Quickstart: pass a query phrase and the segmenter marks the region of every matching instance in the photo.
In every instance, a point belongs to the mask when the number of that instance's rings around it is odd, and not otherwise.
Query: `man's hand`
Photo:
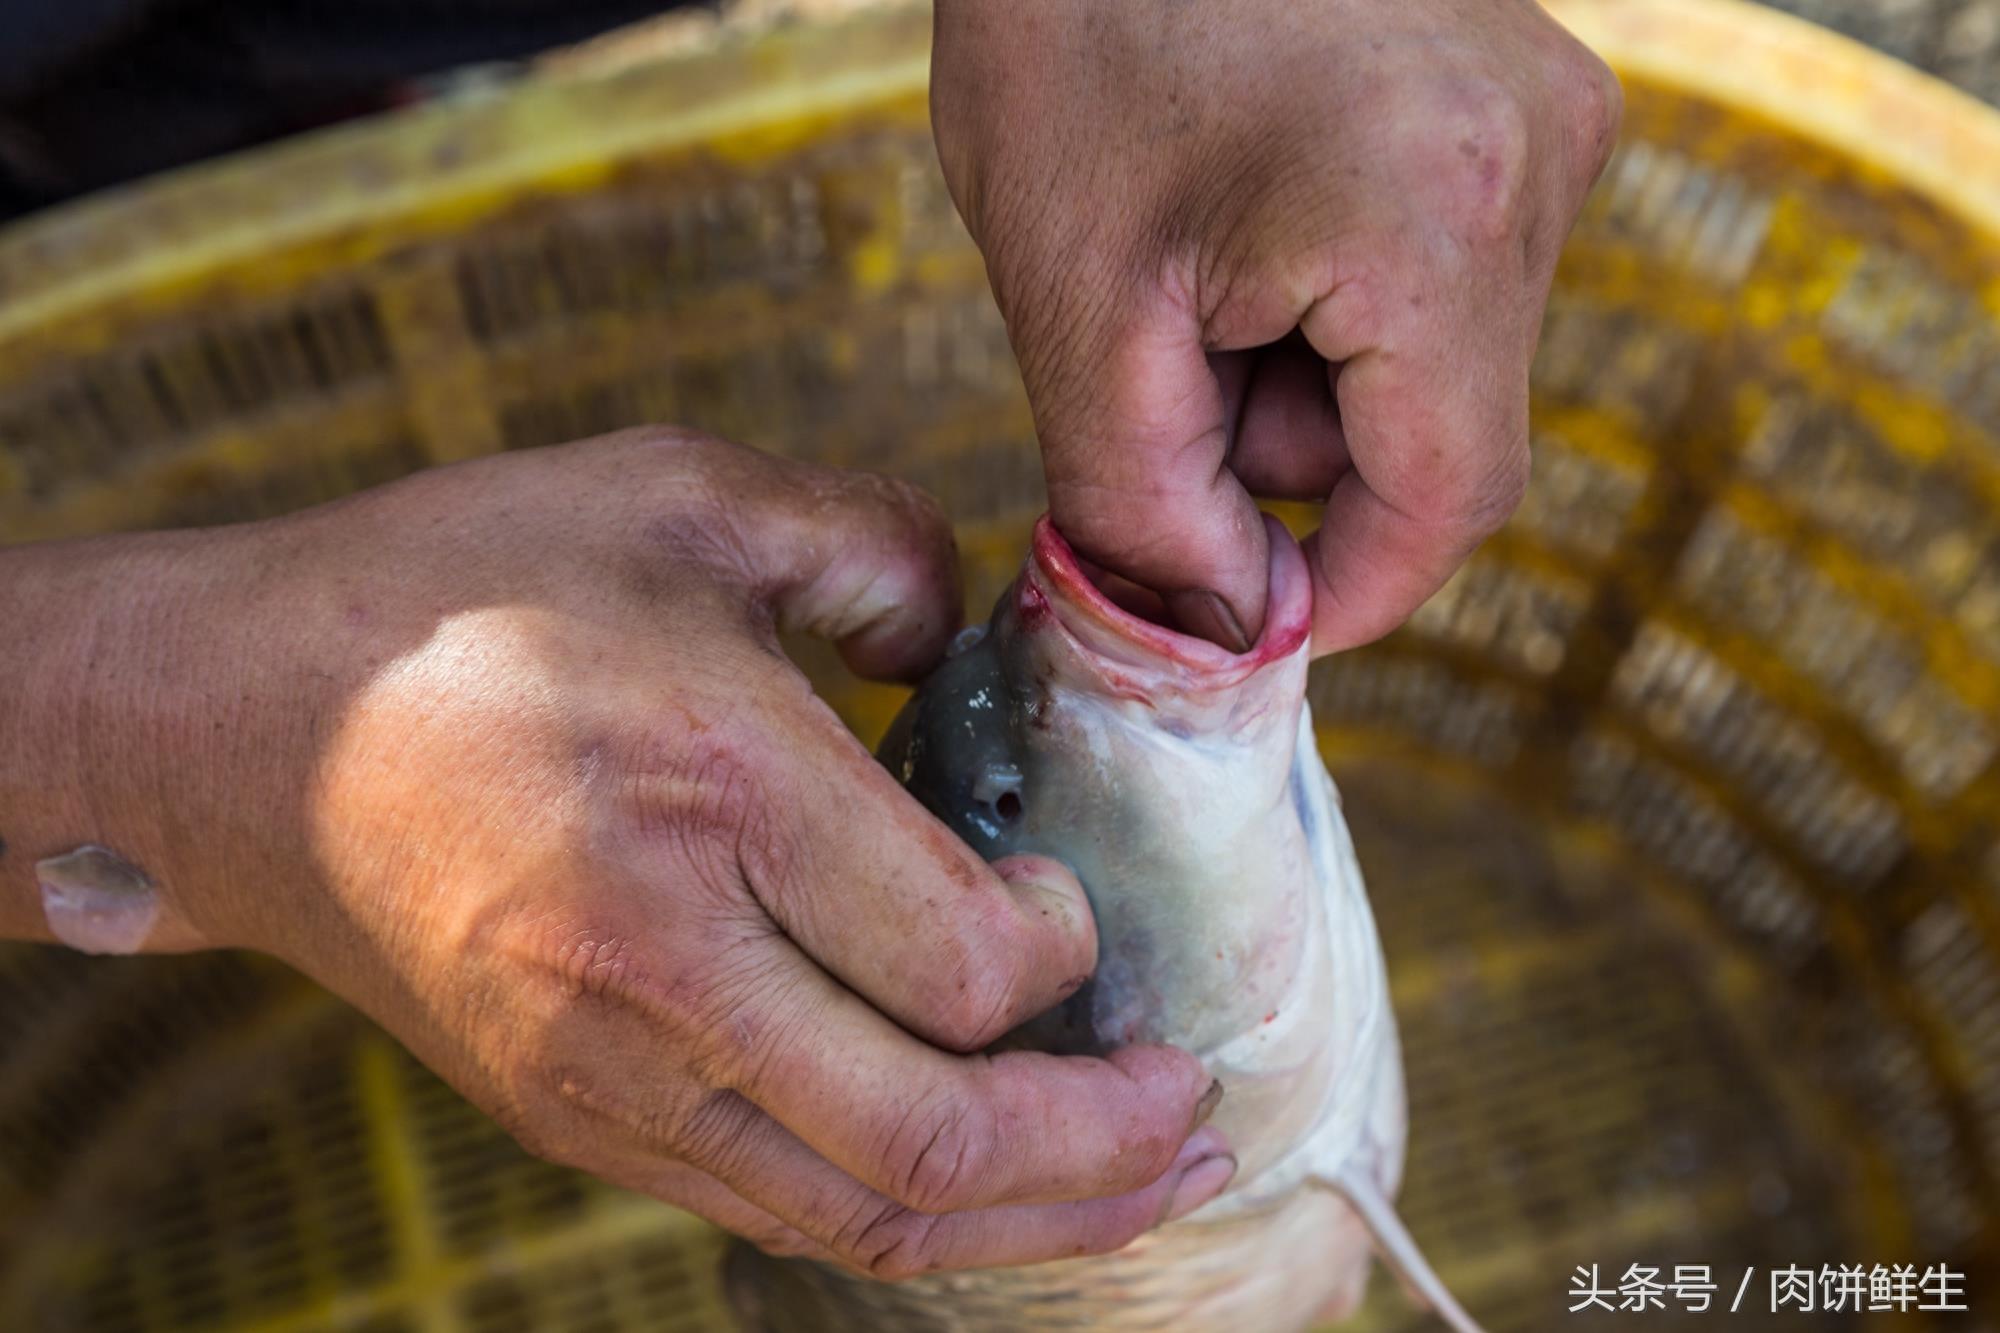
[[[886,1277],[1109,1250],[1218,1193],[1234,1167],[1214,1130],[1197,1130],[1211,1082],[1187,1053],[1135,1047],[1101,1060],[973,1052],[1075,989],[1094,967],[1094,925],[1075,879],[1046,859],[989,868],[904,793],[815,696],[777,646],[780,628],[825,635],[861,673],[915,676],[938,656],[959,614],[950,534],[934,505],[903,485],[782,462],[705,439],[641,433],[444,469],[290,519],[240,528],[30,548],[0,555],[0,584],[15,631],[1,656],[0,810],[0,926],[47,937],[31,919],[36,861],[87,841],[108,844],[154,879],[163,905],[150,947],[251,946],[285,957],[363,1007],[537,1152],[687,1207],[768,1247],[830,1258]]]
[[[1527,373],[1558,251],[1613,142],[1622,98],[1608,69],[1528,0],[1239,0],[1231,3],[938,0],[931,105],[940,158],[955,201],[982,251],[1023,372],[1046,460],[1052,516],[1068,538],[1091,559],[1163,593],[1182,626],[1239,650],[1260,631],[1267,555],[1253,497],[1326,500],[1324,525],[1308,545],[1316,580],[1315,651],[1326,653],[1374,639],[1399,624],[1517,504],[1528,476]]]

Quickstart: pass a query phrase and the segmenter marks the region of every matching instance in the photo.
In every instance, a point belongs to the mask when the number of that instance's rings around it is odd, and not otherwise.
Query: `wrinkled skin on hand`
[[[357,1003],[536,1152],[691,1209],[765,1246],[889,1276],[1109,1250],[1213,1197],[1234,1167],[1218,1135],[1195,1125],[1211,1079],[1184,1052],[1137,1046],[1099,1059],[970,1053],[1078,987],[1094,966],[1095,934],[1077,882],[1055,862],[1028,857],[991,869],[899,788],[819,699],[778,647],[781,629],[829,637],[856,671],[911,678],[936,661],[958,620],[954,548],[936,505],[899,483],[788,463],[704,438],[641,432],[447,468],[272,524],[66,547],[66,568],[85,568],[107,548],[129,569],[169,551],[146,596],[180,627],[129,696],[98,688],[79,713],[146,763],[178,743],[182,763],[127,808],[99,802],[106,835],[158,883],[173,947],[254,946],[289,960]],[[151,803],[168,811],[159,828],[138,822]]]
[[[1528,370],[1559,249],[1614,140],[1622,99],[1609,70],[1529,0],[1246,0],[1236,3],[939,0],[931,114],[952,197],[982,250],[1026,383],[1046,460],[1051,516],[1082,555],[1167,597],[1179,626],[1239,651],[1258,636],[1265,612],[1266,543],[1252,497],[1327,501],[1323,527],[1307,546],[1315,580],[1315,652],[1365,643],[1399,624],[1517,504],[1528,478]]]

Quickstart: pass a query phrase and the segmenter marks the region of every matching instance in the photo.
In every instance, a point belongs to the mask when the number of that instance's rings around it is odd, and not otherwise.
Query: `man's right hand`
[[[109,844],[157,881],[164,911],[147,947],[255,946],[289,960],[364,1008],[536,1152],[689,1208],[767,1248],[827,1258],[885,1277],[1109,1251],[1220,1192],[1234,1166],[1215,1131],[1199,1129],[1211,1081],[1184,1051],[1134,1047],[1102,1059],[970,1054],[1079,986],[1095,963],[1094,925],[1076,880],[1046,859],[988,868],[900,788],[817,698],[777,645],[780,628],[827,636],[862,674],[909,679],[932,665],[957,622],[951,536],[934,505],[901,484],[787,463],[703,438],[638,432],[438,470],[297,517],[247,527],[22,549],[0,555],[0,596],[27,633],[0,650],[0,681],[37,706],[1,705],[0,806],[13,820],[0,861],[0,921],[33,935],[34,861],[86,842]]]
[[[1256,640],[1265,614],[1267,553],[1257,499],[1320,501],[1325,516],[1305,545],[1314,579],[1314,653],[1337,652],[1388,634],[1434,592],[1519,502],[1529,477],[1529,370],[1562,243],[1614,144],[1623,96],[1611,71],[1532,0],[1110,0],[938,0],[931,94],[935,137],[949,190],[981,251],[1021,369],[1046,466],[1051,519],[1083,556],[1161,595],[1177,626],[1240,652]]]

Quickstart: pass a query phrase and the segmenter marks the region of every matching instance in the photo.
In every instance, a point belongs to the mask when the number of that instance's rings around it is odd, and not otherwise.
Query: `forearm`
[[[0,551],[0,693],[0,938],[47,940],[66,932],[52,931],[42,883],[61,875],[37,872],[37,865],[90,844],[107,848],[151,882],[153,918],[140,946],[149,951],[198,948],[217,934],[224,887],[235,873],[236,850],[215,820],[226,789],[237,799],[269,800],[269,793],[225,770],[236,716],[251,703],[220,606],[250,590],[228,587],[230,562],[215,557],[241,538],[226,533],[163,533],[41,545]]]

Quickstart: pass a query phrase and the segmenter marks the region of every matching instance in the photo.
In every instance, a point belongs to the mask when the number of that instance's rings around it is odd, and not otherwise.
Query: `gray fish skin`
[[[983,631],[968,631],[891,727],[880,758],[926,806],[988,860],[1032,852],[1064,861],[1086,887],[1101,944],[1094,978],[1064,1004],[1009,1035],[1000,1045],[1085,1054],[1137,1042],[1166,1042],[1194,1052],[1227,1089],[1213,1120],[1237,1153],[1240,1170],[1223,1196],[1114,1255],[881,1284],[817,1264],[740,1251],[731,1261],[730,1289],[751,1326],[773,1333],[831,1329],[987,1331],[1148,1328],[1282,1333],[1354,1308],[1365,1287],[1371,1242],[1460,1329],[1474,1327],[1437,1287],[1388,1204],[1400,1179],[1406,1124],[1400,1059],[1377,936],[1336,794],[1315,746],[1305,696],[1310,616],[1310,580],[1298,544],[1273,519],[1270,608],[1260,641],[1243,655],[1169,631],[1114,604],[1044,517],[1024,569]]]

